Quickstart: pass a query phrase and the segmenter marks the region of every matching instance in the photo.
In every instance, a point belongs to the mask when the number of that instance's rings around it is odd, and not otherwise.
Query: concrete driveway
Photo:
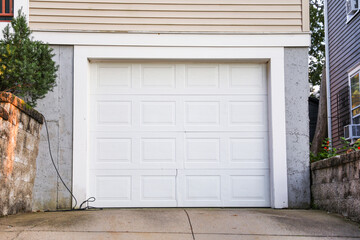
[[[135,240],[205,240],[266,239],[273,240],[278,239],[282,240],[337,239],[360,239],[360,232],[359,225],[346,220],[339,216],[321,211],[307,210],[284,210],[262,209],[108,209],[97,211],[90,211],[37,213],[23,214],[0,218],[0,239],[22,239],[26,240],[37,239],[85,239],[89,240],[110,239]]]

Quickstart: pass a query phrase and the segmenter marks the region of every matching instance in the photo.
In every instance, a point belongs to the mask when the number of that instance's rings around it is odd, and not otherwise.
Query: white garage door
[[[219,63],[173,62],[98,62],[91,64],[89,139],[88,196],[95,196],[97,200],[94,205],[101,207],[180,207],[184,206],[203,207],[261,207],[270,206],[269,179],[266,64]]]

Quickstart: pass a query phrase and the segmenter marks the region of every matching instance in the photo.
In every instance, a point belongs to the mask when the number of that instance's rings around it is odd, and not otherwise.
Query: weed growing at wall
[[[35,107],[38,99],[44,98],[48,91],[52,91],[56,84],[56,74],[58,67],[52,59],[54,55],[51,48],[46,44],[40,41],[35,41],[31,36],[31,32],[26,20],[26,16],[20,10],[17,17],[12,20],[10,26],[8,25],[3,31],[3,39],[0,40],[0,91],[10,92],[24,99],[30,106]]]
[[[326,138],[327,139],[324,139],[322,144],[321,149],[318,153],[317,155],[316,155],[311,152],[310,153],[310,161],[313,162],[328,158],[332,157],[337,155],[337,149],[335,148],[331,148],[330,145],[330,139]]]
[[[359,151],[360,149],[360,139],[356,141],[356,142],[352,144],[344,138],[342,136],[341,140],[343,147],[339,149],[333,148],[330,145],[330,139],[328,138],[324,139],[322,146],[321,151],[316,155],[311,152],[310,153],[310,161],[313,162],[332,157],[341,154],[338,152],[344,152],[349,153],[355,151]]]

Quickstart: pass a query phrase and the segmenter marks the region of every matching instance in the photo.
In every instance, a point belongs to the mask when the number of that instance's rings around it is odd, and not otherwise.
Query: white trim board
[[[78,45],[107,46],[158,46],[167,47],[171,46],[184,47],[208,47],[212,46],[217,47],[309,47],[310,43],[310,36],[308,33],[298,34],[238,34],[234,35],[218,34],[150,34],[138,33],[134,34],[126,33],[90,33],[84,32],[80,33],[76,32],[50,32],[34,31],[33,35],[37,40],[41,40],[50,44],[59,45]]]
[[[271,206],[274,208],[288,208],[287,175],[286,150],[285,113],[284,59],[284,47],[260,48],[236,48],[180,47],[142,47],[88,46],[74,46],[74,127],[73,180],[73,191],[75,196],[80,202],[88,197],[89,189],[87,185],[88,133],[88,113],[89,103],[88,99],[89,85],[89,60],[98,60],[102,59],[115,60],[159,60],[163,59],[176,60],[220,60],[242,61],[246,60],[253,61],[255,60],[268,62],[268,78],[269,86],[268,90],[269,114],[269,131],[270,161],[271,189]]]

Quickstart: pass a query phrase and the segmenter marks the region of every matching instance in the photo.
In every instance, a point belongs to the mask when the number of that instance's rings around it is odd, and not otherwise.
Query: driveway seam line
[[[190,217],[186,209],[185,208],[183,209],[187,216],[191,231],[193,240],[196,240],[195,237],[194,233],[193,228]]]

